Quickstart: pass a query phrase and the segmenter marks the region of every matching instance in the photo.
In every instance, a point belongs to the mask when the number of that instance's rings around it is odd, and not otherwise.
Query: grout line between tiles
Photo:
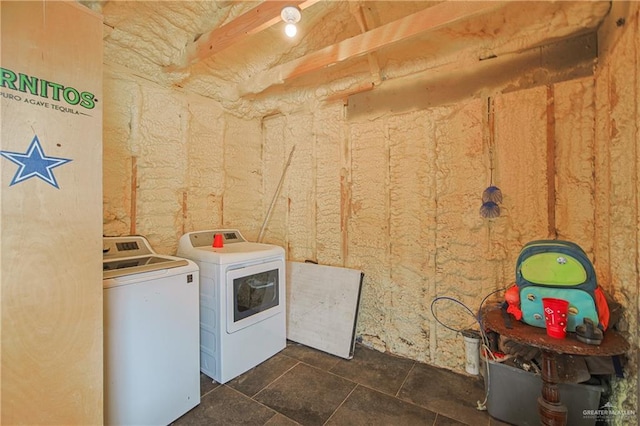
[[[275,413],[274,416],[278,414],[284,415],[278,411],[273,408],[266,405],[261,402],[256,400],[252,397],[250,397],[243,393],[225,384],[224,384],[220,386],[222,386],[227,387],[225,388],[229,389],[245,398],[249,399],[254,402],[266,408]]]
[[[416,362],[414,361],[411,367],[408,371],[402,383],[395,394],[395,397],[399,398],[400,391],[401,391],[408,379],[411,373],[414,369],[416,365]]]
[[[352,394],[359,385],[360,387],[360,385],[356,383],[356,385],[336,408],[323,424],[324,425],[326,425],[340,408],[343,406],[346,401]]]
[[[291,358],[296,360],[300,363],[312,368],[323,372],[328,373],[336,377],[338,377],[344,380],[346,380],[357,385],[358,383],[341,375],[335,373],[329,370],[324,369],[308,363],[297,359],[298,358]]]
[[[282,377],[294,368],[299,364],[302,362],[298,360],[296,360],[297,362],[281,374],[271,381],[250,397],[252,399],[253,399],[258,396],[258,395],[272,384],[279,380]]]
[[[207,376],[208,380],[211,380],[214,385],[213,388],[208,391],[200,396],[201,398],[201,399],[219,387],[222,386],[221,384],[212,379]],[[200,373],[203,374],[205,373]]]

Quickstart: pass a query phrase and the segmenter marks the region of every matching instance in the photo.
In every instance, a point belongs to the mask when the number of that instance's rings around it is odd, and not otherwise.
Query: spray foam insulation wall
[[[595,75],[584,73],[583,61],[577,76],[558,73],[542,85],[527,83],[501,90],[477,86],[468,97],[455,96],[436,106],[422,101],[384,104],[387,95],[382,88],[359,100],[358,114],[339,102],[299,102],[299,108],[282,113],[259,119],[236,116],[215,101],[161,88],[116,71],[108,74],[104,88],[115,104],[106,106],[109,125],[105,127],[105,164],[118,164],[105,179],[105,232],[126,234],[131,227],[148,236],[156,250],[173,254],[181,232],[225,226],[240,229],[249,240],[256,240],[292,149],[296,148],[266,229],[264,241],[285,247],[289,261],[315,260],[323,264],[360,269],[365,275],[358,334],[372,347],[462,372],[465,347],[459,335],[438,324],[430,312],[431,301],[438,296],[451,296],[475,310],[484,295],[513,283],[516,257],[523,244],[532,239],[556,237],[577,241],[594,260],[600,281],[626,308],[625,323],[638,324],[638,155],[637,148],[638,40],[637,6],[616,40],[599,59]],[[494,182],[504,193],[500,217],[490,220],[480,217],[481,193],[491,182],[491,163]],[[434,307],[437,317],[453,328],[465,328],[474,322],[465,311],[452,304],[439,303]],[[131,157],[137,158],[137,215],[132,225],[131,192]],[[622,403],[638,393],[627,385],[637,380],[637,368],[631,365]],[[627,325],[628,335],[637,358],[637,326]]]

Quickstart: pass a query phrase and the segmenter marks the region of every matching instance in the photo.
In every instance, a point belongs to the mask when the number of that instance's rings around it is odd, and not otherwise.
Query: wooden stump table
[[[613,356],[625,353],[629,347],[628,343],[617,331],[609,330],[604,333],[604,337],[600,345],[591,345],[578,341],[575,333],[567,333],[566,339],[558,339],[548,336],[544,328],[530,326],[509,316],[510,328],[506,325],[502,310],[498,308],[487,308],[481,314],[482,325],[487,329],[495,332],[520,344],[539,348],[542,353],[542,379],[543,383],[541,395],[538,399],[538,409],[542,425],[564,426],[567,422],[567,407],[561,403],[558,387],[558,376],[556,356],[560,354],[592,356]]]

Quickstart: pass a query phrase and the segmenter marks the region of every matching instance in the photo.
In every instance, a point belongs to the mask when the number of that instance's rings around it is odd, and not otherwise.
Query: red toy
[[[520,298],[518,286],[514,285],[506,290],[505,295],[505,299],[508,305],[507,312],[514,316],[519,321],[522,317],[522,312],[520,309]]]

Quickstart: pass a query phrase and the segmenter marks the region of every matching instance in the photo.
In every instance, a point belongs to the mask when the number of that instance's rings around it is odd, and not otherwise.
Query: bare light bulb
[[[301,17],[301,10],[294,6],[285,6],[281,12],[281,16],[282,20],[286,23],[285,29],[285,33],[288,37],[293,38],[297,33],[297,28],[295,24],[300,21]]]
[[[297,29],[296,25],[292,23],[288,23],[285,27],[285,33],[288,37],[293,38],[297,33]]]

